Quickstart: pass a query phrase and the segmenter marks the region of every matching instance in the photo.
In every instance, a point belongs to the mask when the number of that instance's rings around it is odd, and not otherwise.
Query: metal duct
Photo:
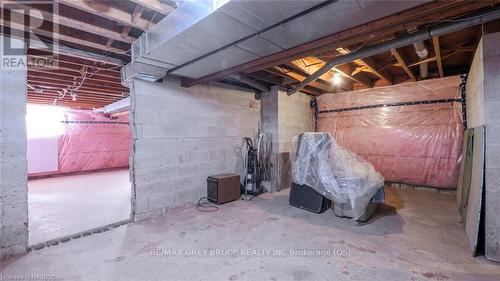
[[[170,74],[190,78],[198,78],[296,46],[338,32],[424,4],[427,0],[395,1],[385,6],[386,0],[295,0],[291,1],[237,0],[197,0],[184,2],[181,6],[155,25],[132,44],[132,60],[164,68]]]
[[[419,41],[413,43],[414,48],[417,55],[420,59],[421,60],[423,60],[427,58],[429,53],[425,43],[424,41]],[[420,71],[419,71],[421,78],[427,78],[428,76],[428,64],[429,63],[425,62],[419,65]],[[408,32],[413,32],[417,30],[418,29],[414,28],[412,29],[408,29]]]
[[[352,61],[369,57],[390,51],[393,48],[398,48],[410,45],[415,42],[427,40],[431,39],[436,36],[440,36],[474,26],[486,23],[495,20],[500,19],[500,8],[498,7],[492,9],[461,20],[449,23],[438,25],[432,28],[421,30],[411,34],[406,35],[396,39],[368,47],[333,59],[328,62],[322,67],[293,88],[288,91],[288,96],[296,93],[313,81],[317,79],[322,75],[331,70],[334,66]]]

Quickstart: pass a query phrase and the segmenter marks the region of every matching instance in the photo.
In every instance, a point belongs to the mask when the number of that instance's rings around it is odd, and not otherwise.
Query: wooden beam
[[[273,67],[273,68],[262,70],[267,72],[284,78],[291,79],[296,82],[293,83],[295,83],[300,82],[299,78],[300,77],[289,74],[292,72],[289,72],[279,67]],[[316,85],[317,81],[316,83],[311,83],[310,87],[313,91],[318,93],[318,95],[325,91],[323,90]],[[298,78],[293,78],[296,77]]]
[[[171,6],[159,0],[130,0],[133,2],[137,4],[160,13],[166,15],[170,13],[175,10],[174,7]]]
[[[392,79],[388,73],[384,70],[378,70],[374,59],[372,58],[363,58],[365,59],[360,59],[354,60],[354,63],[365,67],[365,70],[367,70],[375,75],[381,79],[381,80],[390,85],[393,84]],[[336,51],[343,55],[349,54],[352,51],[347,48],[337,48]]]
[[[404,70],[411,80],[412,81],[416,81],[416,78],[414,74],[410,68],[408,66],[405,61],[405,60],[398,50],[394,48],[392,48],[391,51],[392,54],[396,59]]]
[[[354,73],[353,69],[352,68],[349,64],[341,64],[343,65],[338,65],[334,67],[334,70],[339,73],[345,77],[354,81],[369,88],[373,87],[373,83],[370,78],[365,75],[362,73]]]
[[[434,38],[433,36],[433,43],[436,59],[439,75],[441,77],[443,77],[443,67],[442,63],[440,46],[439,37],[435,36]]]
[[[103,85],[103,83],[99,83],[90,81],[86,79],[83,85],[86,86],[102,90],[105,90],[121,92],[129,92],[129,88],[122,88],[111,85]],[[28,81],[31,81],[43,83],[53,83],[57,85],[72,85],[71,81],[69,80],[63,80],[37,76],[30,74],[28,77]]]
[[[62,64],[67,64],[76,66],[80,67],[81,66],[88,66],[94,69],[98,69],[102,71],[112,72],[117,74],[117,76],[120,76],[120,70],[116,70],[120,68],[106,68],[97,66],[90,64],[86,64],[73,61],[69,61],[68,59],[57,57],[53,59],[56,61],[61,65]],[[28,54],[28,58],[32,58],[34,59],[41,58],[39,59],[45,58],[44,56],[40,55],[34,55]]]
[[[36,14],[31,12],[30,17],[35,19],[44,20],[50,19],[55,17],[57,20],[57,24],[71,28],[111,39],[123,42],[130,44],[136,40],[136,38],[129,36],[124,36],[119,32],[114,31],[109,29],[98,26],[61,15],[54,15],[48,11],[42,10],[37,10]],[[13,7],[25,8],[27,9],[31,8],[27,5],[17,4]],[[16,13],[15,10],[11,10],[12,13]]]
[[[316,71],[324,65],[325,63],[321,60],[314,57],[307,57],[299,60],[295,60],[286,65],[291,66],[295,69],[291,69],[297,72],[296,70],[301,71],[308,76]],[[317,79],[324,84],[330,85],[333,78],[333,72],[328,72]],[[343,80],[340,84],[335,86],[339,87],[347,91],[353,90],[352,82],[350,78],[348,81]]]
[[[56,40],[64,41],[84,46],[96,49],[102,50],[119,54],[126,55],[126,50],[119,49],[117,48],[109,47],[104,44],[97,43],[59,33],[58,32]],[[11,21],[5,23],[3,19],[0,21],[0,25],[4,27],[9,27],[18,30],[22,31],[25,29],[24,25]],[[38,28],[32,28],[31,31],[35,34],[48,37],[53,38],[54,34],[52,31],[49,31]]]
[[[141,18],[137,20],[137,22],[132,22],[132,15],[126,12],[115,8],[110,6],[105,6],[106,1],[95,1],[73,0],[54,0],[60,3],[95,15],[101,17],[106,18],[110,20],[115,21],[125,26],[127,25],[143,30],[147,30],[151,24],[151,22]],[[99,5],[99,8],[95,7]]]
[[[27,82],[28,80],[28,84],[36,85],[41,86],[42,89],[44,86],[57,88],[58,87],[62,89],[65,88],[71,87],[75,86],[71,83],[66,82],[57,82],[46,80],[36,79],[28,77]],[[95,86],[96,85],[88,85],[84,82],[82,86],[79,88],[82,90],[87,90],[91,91],[102,92],[103,95],[108,95],[108,92],[109,93],[114,96],[122,96],[122,93],[129,93],[129,91],[127,90],[123,91],[119,89],[113,89]]]
[[[275,67],[274,69],[281,72],[290,77],[300,82],[304,80],[308,77],[308,74],[295,69],[289,65],[284,65],[281,67]],[[331,85],[329,81],[321,80],[323,79],[319,79],[310,83],[310,85],[315,88],[320,89],[323,91],[328,92],[336,92],[338,88]],[[339,86],[345,90],[345,89],[349,89],[348,85],[344,84],[343,84]]]
[[[69,73],[59,70],[55,69],[50,71],[45,69],[29,68],[28,71],[28,76],[30,72],[42,73],[43,74],[56,75],[64,77],[68,77],[72,79],[77,76],[76,75],[75,73]],[[121,80],[119,79],[115,80],[111,79],[108,78],[110,77],[103,77],[99,75],[95,75],[91,77],[86,79],[107,83],[113,83],[119,85],[121,85]]]
[[[367,67],[370,71],[382,80],[390,85],[393,84],[392,79],[388,73],[384,70],[381,71],[377,70],[377,68],[375,62],[373,58],[364,58],[366,59],[359,60],[363,65]]]
[[[56,47],[58,48],[53,48],[59,56],[64,56],[79,59],[91,62],[95,64],[96,63],[110,65],[116,67],[120,67],[124,65],[124,61],[109,56],[101,55],[86,51],[69,47],[67,46],[60,45]],[[53,55],[53,53],[45,50],[35,49],[28,49],[28,55],[32,54],[37,55],[35,54],[42,55]],[[88,63],[84,64],[87,65]]]
[[[400,30],[415,24],[415,21],[421,22],[427,20],[433,21],[455,17],[474,10],[491,5],[493,1],[434,1],[399,13],[362,25],[346,30],[279,52],[242,64],[195,79],[183,79],[182,84],[187,87],[208,81],[222,79],[234,73],[243,72],[252,72],[282,64],[292,60],[326,52],[342,46],[346,46],[366,41],[366,38],[376,39],[391,35]]]

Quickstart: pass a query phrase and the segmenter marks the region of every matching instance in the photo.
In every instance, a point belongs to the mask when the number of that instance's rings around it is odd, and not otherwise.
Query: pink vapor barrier
[[[57,151],[58,165],[57,170],[38,173],[30,173],[29,176],[46,176],[50,175],[76,173],[90,171],[105,170],[117,168],[127,168],[129,165],[129,157],[131,150],[131,143],[132,139],[130,130],[128,114],[122,114],[111,119],[100,113],[95,113],[90,110],[82,110],[64,109],[62,120],[55,120],[62,124],[62,133],[58,137]],[[28,156],[28,162],[33,161],[39,161],[39,159],[34,157],[31,160]],[[30,139],[27,144],[30,146]]]
[[[458,163],[462,148],[463,128],[461,115],[460,88],[460,76],[453,76],[446,78],[427,80],[399,85],[334,94],[323,95],[318,98],[318,131],[331,133],[340,145],[354,152],[371,163],[384,177],[386,181],[441,188],[456,188],[458,180],[459,167]]]

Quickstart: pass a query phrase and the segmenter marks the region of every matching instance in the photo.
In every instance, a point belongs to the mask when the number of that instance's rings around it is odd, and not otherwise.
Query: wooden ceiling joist
[[[54,15],[48,11],[42,10],[37,10],[37,13],[31,13],[30,16],[33,19],[44,20],[53,18],[57,18],[57,24],[70,28],[101,36],[107,38],[131,44],[137,39],[134,37],[128,36],[128,34],[124,36],[121,32],[117,32],[107,28],[105,28],[76,19],[71,18],[61,15]],[[16,6],[20,8],[24,8],[29,9],[28,5],[17,4]],[[11,13],[16,13],[15,10],[11,10]]]
[[[94,65],[85,64],[80,62],[71,61],[64,58],[58,57],[53,59],[60,65],[65,65],[68,67],[75,66],[79,67],[84,66],[88,66],[92,68],[93,69],[97,69],[100,71],[112,72],[117,73],[118,77],[120,72],[117,67],[101,67]],[[34,59],[42,59],[46,58],[44,56],[36,55],[28,55],[29,60]]]
[[[174,9],[173,7],[159,0],[130,0],[133,2],[144,7],[148,8],[148,9],[156,11],[162,14],[166,15],[172,12]]]
[[[107,5],[106,9],[99,9],[92,6],[92,3],[98,3],[95,5],[102,5],[106,2],[95,2],[80,0],[55,0],[60,3],[98,16],[106,18],[110,20],[115,21],[125,26],[128,25],[141,30],[146,30],[153,24],[149,21],[142,18],[139,18],[136,22],[132,22],[132,14]]]
[[[129,88],[121,87],[117,85],[105,83],[101,83],[93,81],[89,79],[86,79],[83,85],[85,86],[92,87],[105,90],[123,92],[129,92]],[[75,82],[79,82],[77,81],[72,81],[65,79],[66,80],[59,79],[55,79],[49,78],[45,76],[37,76],[32,74],[31,72],[28,78],[28,81],[33,81],[42,83],[62,85],[73,85]]]
[[[32,68],[28,70],[28,76],[31,77],[50,78],[60,80],[68,80],[73,81],[73,79],[80,79],[73,74],[59,73],[51,71],[47,71],[42,69],[36,69]],[[92,83],[110,85],[117,87],[121,87],[122,85],[120,80],[114,80],[107,78],[102,78],[93,76],[86,79],[86,83]]]
[[[52,89],[59,90],[73,88],[76,86],[71,83],[64,83],[50,82],[45,80],[41,80],[29,78],[27,82],[30,85],[36,88],[42,89]],[[118,89],[113,89],[88,85],[84,84],[78,89],[84,92],[89,92],[87,93],[93,92],[100,93],[104,96],[114,96],[119,97],[124,95],[124,93],[128,94],[128,90],[123,91]]]
[[[390,50],[392,54],[396,59],[409,77],[411,81],[416,81],[416,78],[413,72],[408,66],[405,60],[402,55],[397,49],[394,48]]]
[[[93,42],[83,39],[66,35],[59,32],[56,36],[56,40],[64,41],[96,49],[115,53],[119,54],[126,55],[127,51],[128,50],[124,50],[112,47],[109,47],[104,44]],[[24,25],[12,21],[8,22],[4,22],[4,20],[0,20],[0,25],[3,27],[9,27],[17,30],[21,32],[25,29]],[[54,35],[52,31],[50,31],[38,28],[32,28],[31,31],[36,34],[42,36],[53,38]]]
[[[440,46],[439,37],[433,37],[433,45],[435,53],[436,60],[438,69],[438,72],[440,77],[443,77],[443,66],[442,62]]]
[[[339,73],[343,76],[369,88],[373,86],[373,82],[367,76],[362,73],[354,73],[353,68],[348,64],[341,64],[343,65],[338,65],[334,67],[334,70]]]

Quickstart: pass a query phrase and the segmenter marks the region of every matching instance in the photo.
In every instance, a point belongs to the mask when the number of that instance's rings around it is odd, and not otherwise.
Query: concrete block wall
[[[500,156],[500,96],[499,92],[500,86],[500,50],[498,47],[500,44],[500,32],[484,35],[479,44],[468,78],[466,91],[466,95],[468,123],[468,127],[475,127],[485,125],[486,129],[485,168],[485,250],[486,258],[492,260],[500,262],[500,167],[498,160]]]
[[[299,92],[299,93],[289,96],[284,91],[279,91],[278,96],[278,107],[279,147],[279,152],[289,152],[292,147],[292,138],[303,132],[309,132],[314,131],[314,109],[310,107],[311,96]]]
[[[27,197],[27,168],[26,127],[25,123],[26,107],[26,70],[0,70],[0,190],[0,258],[19,253],[25,252],[28,242],[28,220]]]
[[[179,79],[169,78],[163,83],[153,83],[137,80],[133,82],[131,100],[132,104],[131,121],[133,140],[133,152],[131,158],[131,170],[133,181],[133,214],[136,220],[157,216],[165,213],[167,208],[195,202],[201,197],[206,195],[206,178],[210,175],[225,173],[234,173],[243,174],[242,137],[247,136],[254,137],[260,118],[260,102],[254,99],[254,93],[222,87],[214,84],[182,88]]]

